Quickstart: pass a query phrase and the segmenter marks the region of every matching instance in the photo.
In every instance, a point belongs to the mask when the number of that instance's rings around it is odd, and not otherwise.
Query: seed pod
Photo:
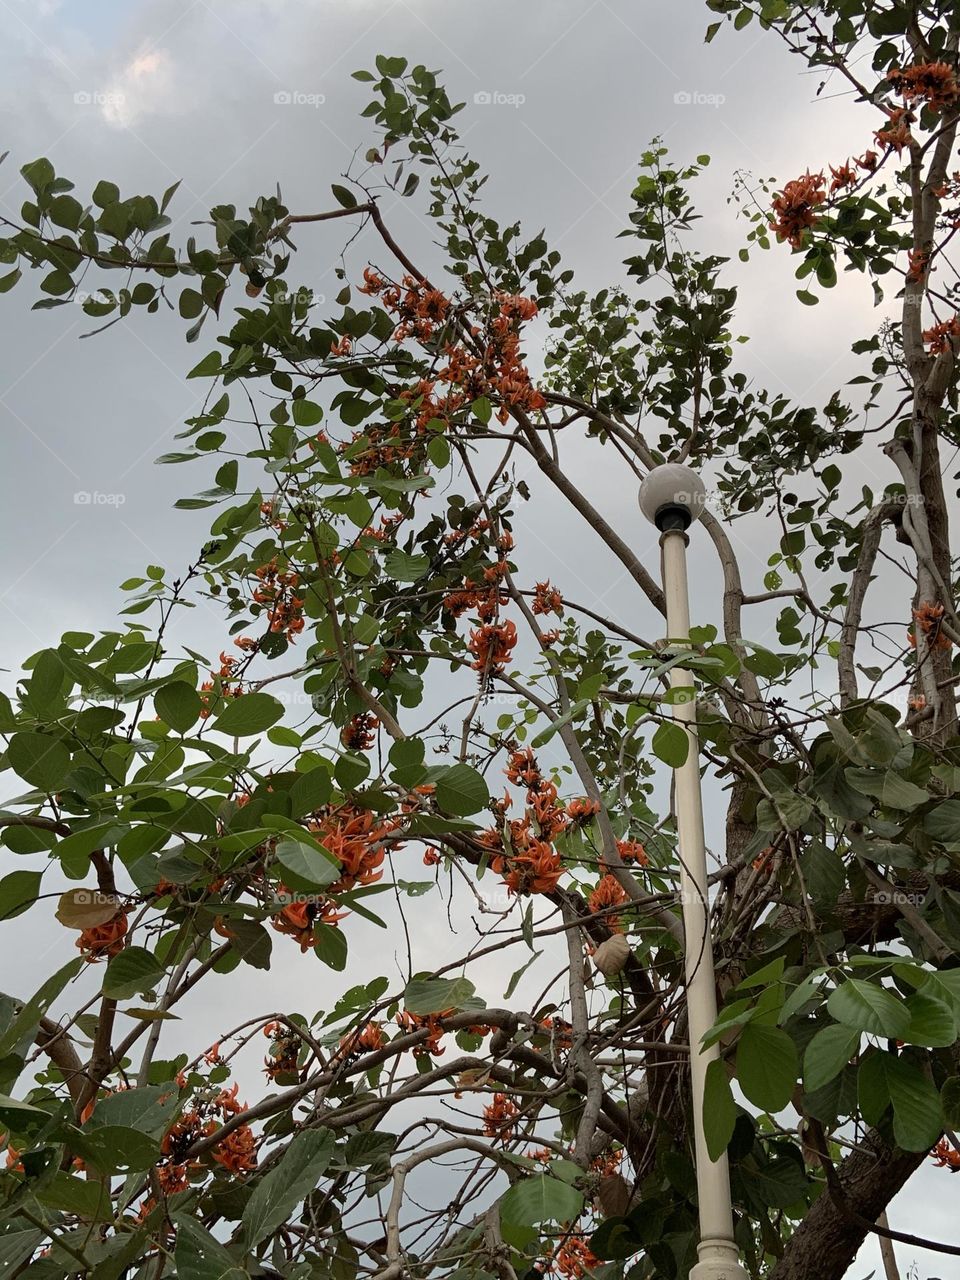
[[[622,934],[614,934],[597,948],[593,956],[593,962],[596,969],[606,977],[610,977],[619,973],[623,970],[631,953],[628,943]]]

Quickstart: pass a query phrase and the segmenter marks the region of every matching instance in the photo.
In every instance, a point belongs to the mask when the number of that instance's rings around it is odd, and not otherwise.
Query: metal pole
[[[720,1057],[717,1044],[702,1050],[701,1039],[716,1021],[717,1011],[713,953],[709,917],[709,902],[693,674],[677,665],[670,672],[671,688],[688,692],[672,703],[673,719],[687,733],[688,751],[685,763],[674,771],[685,944],[685,965],[700,1236],[697,1264],[690,1270],[690,1280],[749,1280],[740,1262],[734,1237],[728,1162],[725,1152],[717,1161],[711,1161],[704,1136],[703,1111],[707,1064]],[[661,544],[668,639],[674,645],[689,645],[689,605],[686,560],[687,534],[680,528],[671,528],[662,533]]]

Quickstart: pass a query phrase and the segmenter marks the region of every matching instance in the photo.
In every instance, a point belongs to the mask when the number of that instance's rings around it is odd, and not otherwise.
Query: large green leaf
[[[252,692],[229,701],[214,721],[212,728],[229,735],[240,737],[263,732],[280,720],[284,713],[283,705],[275,698],[263,692]]]
[[[184,681],[174,681],[157,691],[154,698],[154,703],[157,713],[166,724],[179,733],[183,733],[195,723],[200,715],[202,705],[198,691]]]
[[[858,979],[848,979],[832,992],[827,1003],[828,1012],[839,1022],[849,1027],[888,1038],[903,1039],[910,1025],[910,1013],[903,1001],[877,984]]]
[[[14,735],[9,742],[7,753],[10,764],[19,776],[31,785],[43,791],[51,792],[59,789],[70,768],[70,754],[68,748],[58,739],[48,735],[34,732],[22,732]]]
[[[335,1145],[332,1133],[328,1130],[307,1130],[296,1135],[279,1161],[257,1184],[243,1212],[242,1224],[246,1246],[252,1248],[289,1220],[295,1208],[314,1190],[333,1153]]]
[[[786,1032],[778,1028],[751,1022],[744,1027],[738,1040],[736,1061],[738,1082],[748,1100],[765,1111],[775,1114],[783,1109],[789,1103],[798,1074],[798,1055],[793,1041]]]
[[[803,1072],[805,1089],[811,1092],[821,1088],[837,1076],[859,1046],[862,1034],[860,1030],[837,1024],[832,1024],[820,1029],[809,1041],[804,1054]]]
[[[174,1254],[177,1280],[247,1280],[248,1272],[197,1220],[178,1213],[174,1219],[176,1230],[176,1244]]]
[[[529,1176],[514,1184],[503,1196],[500,1203],[501,1223],[509,1226],[529,1227],[548,1221],[560,1223],[572,1222],[581,1211],[583,1204],[583,1194],[566,1182],[545,1173]]]
[[[957,1039],[958,1021],[953,1006],[922,990],[908,997],[905,1002],[910,1015],[910,1025],[908,1031],[900,1038],[908,1043],[933,1048],[951,1047]]]
[[[458,816],[467,816],[478,812],[484,808],[489,800],[489,793],[486,782],[476,770],[465,764],[456,764],[436,776],[436,799],[439,806],[444,812]]]
[[[152,988],[163,975],[164,969],[150,952],[141,947],[127,947],[110,960],[103,981],[103,994],[114,999],[124,999],[144,992]]]
[[[475,991],[474,985],[464,977],[452,979],[415,979],[408,983],[404,992],[404,1005],[410,1012],[422,1015],[460,1009],[474,997]]]
[[[733,1135],[736,1122],[737,1111],[725,1066],[718,1058],[707,1064],[703,1111],[704,1134],[710,1158],[715,1161],[725,1152]]]
[[[653,736],[651,745],[654,753],[659,759],[672,768],[679,768],[685,763],[689,752],[689,738],[687,732],[678,724],[665,720],[658,727]]]
[[[308,891],[330,885],[339,879],[342,873],[341,865],[330,855],[322,853],[316,848],[293,838],[287,838],[280,841],[276,853],[276,861],[285,884],[291,889]]]

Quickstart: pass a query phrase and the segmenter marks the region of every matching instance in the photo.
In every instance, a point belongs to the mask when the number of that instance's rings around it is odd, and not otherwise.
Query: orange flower
[[[535,583],[534,599],[532,606],[532,612],[537,615],[541,614],[554,613],[558,616],[563,616],[563,600],[559,591],[547,581]]]
[[[930,648],[943,649],[951,649],[952,643],[948,636],[942,632],[941,626],[945,610],[943,605],[927,601],[921,603],[918,608],[913,610],[914,628],[912,632],[908,632],[908,640],[912,648],[916,646],[916,632],[917,626],[922,631]]]
[[[336,1057],[341,1060],[367,1052],[374,1052],[383,1048],[387,1042],[383,1033],[381,1024],[376,1021],[370,1021],[363,1028],[349,1032],[340,1041]]]
[[[585,1273],[591,1272],[601,1265],[601,1260],[592,1253],[582,1235],[576,1234],[568,1234],[553,1255],[553,1261],[558,1271],[569,1280],[581,1280]]]
[[[427,848],[424,853],[423,858],[423,864],[426,866],[438,866],[442,861],[439,851],[433,848]]]
[[[318,944],[314,930],[318,924],[335,925],[343,918],[343,913],[337,913],[333,902],[328,899],[294,900],[285,906],[271,919],[272,926],[279,932],[296,938],[303,953]],[[280,896],[290,896],[288,889],[279,885]]]
[[[932,110],[939,112],[956,103],[958,96],[958,87],[953,68],[946,62],[935,62],[914,65],[905,69],[893,68],[887,73],[887,78],[895,92],[911,103],[922,102]]]
[[[588,899],[588,908],[591,913],[596,913],[612,906],[626,904],[630,897],[612,874],[607,874],[600,881]],[[613,932],[622,932],[622,925],[618,914],[609,914],[604,916],[604,921],[609,929]]]
[[[515,1121],[520,1114],[520,1109],[503,1093],[495,1093],[493,1101],[484,1108],[484,1135],[498,1140],[505,1143],[513,1137]]]
[[[960,339],[960,316],[954,315],[950,320],[939,323],[922,332],[923,341],[930,345],[930,354],[937,355],[954,345],[953,340]]]
[[[936,1146],[931,1150],[930,1154],[938,1167],[949,1167],[953,1173],[960,1169],[960,1153],[946,1137],[940,1139]]]
[[[640,866],[648,866],[649,858],[644,847],[640,842],[627,839],[617,841],[617,849],[623,862],[628,863],[635,863]]]
[[[493,859],[491,865],[495,873],[503,875],[505,884],[512,894],[551,893],[565,872],[559,855],[548,841],[535,840],[530,843],[524,852],[508,858],[500,856]]]
[[[83,930],[76,942],[76,946],[83,952],[85,961],[94,962],[114,956],[124,948],[128,924],[126,911],[121,909],[108,922]]]
[[[380,721],[369,712],[363,712],[353,716],[341,731],[341,741],[348,750],[363,751],[370,749],[376,741],[376,731],[380,726]]]
[[[830,171],[832,178],[830,186],[830,193],[832,194],[848,186],[856,185],[858,178],[855,170],[848,160],[838,167],[830,166]]]
[[[824,203],[826,196],[823,173],[813,174],[808,172],[801,177],[785,184],[783,191],[775,196],[772,209],[777,219],[769,224],[779,241],[787,240],[794,249],[802,247],[806,231],[820,220],[815,209]]]
[[[445,1033],[441,1023],[441,1019],[452,1014],[453,1010],[446,1010],[438,1013],[422,1016],[405,1009],[396,1015],[396,1021],[402,1032],[408,1033],[423,1030],[427,1032],[426,1040],[412,1048],[414,1056],[418,1058],[429,1056],[441,1057],[446,1050],[440,1046],[440,1040]]]
[[[879,145],[885,148],[893,150],[898,156],[913,140],[909,125],[915,120],[914,114],[905,108],[884,108],[889,120],[887,125],[874,133],[874,138]]]
[[[502,674],[506,663],[510,660],[512,651],[517,642],[517,633],[515,624],[509,620],[496,624],[486,624],[470,633],[468,648],[474,657],[473,668],[483,674]]]
[[[571,801],[567,806],[566,812],[573,823],[581,825],[591,820],[600,812],[601,806],[599,801],[583,797]]]
[[[212,1159],[230,1173],[241,1174],[256,1168],[256,1141],[252,1130],[248,1124],[243,1124],[231,1132],[216,1145],[212,1152]]]

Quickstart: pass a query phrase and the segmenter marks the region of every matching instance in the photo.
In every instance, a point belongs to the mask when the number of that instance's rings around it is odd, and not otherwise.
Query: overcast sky
[[[700,243],[733,256],[728,277],[741,287],[735,330],[751,335],[739,365],[760,383],[818,405],[854,371],[849,344],[879,321],[863,279],[843,280],[827,307],[797,305],[790,255],[780,250],[743,266],[735,258],[747,228],[729,199],[736,170],[782,179],[862,151],[872,123],[843,95],[815,102],[816,82],[756,27],[702,42],[709,15],[700,0],[483,0],[153,0],[1,0],[0,98],[4,108],[0,213],[16,220],[25,191],[19,165],[45,154],[85,200],[98,178],[115,180],[125,195],[182,184],[170,210],[175,241],[216,202],[244,206],[279,183],[287,205],[300,213],[331,207],[330,185],[374,139],[359,114],[370,93],[349,76],[382,51],[442,70],[452,99],[468,103],[458,120],[468,147],[491,176],[486,195],[493,214],[546,232],[587,289],[622,280],[622,239],[640,152],[658,134],[681,161],[708,151],[714,162],[695,190]],[[78,341],[93,323],[75,306],[30,313],[35,286],[26,282],[3,299],[0,417],[5,448],[0,522],[6,554],[0,566],[0,665],[10,668],[69,629],[108,629],[122,601],[116,586],[152,562],[180,571],[205,539],[209,514],[171,511],[174,499],[209,484],[210,467],[156,467],[204,389],[182,376],[210,346],[212,331],[189,349],[176,316],[137,314],[97,338]],[[655,635],[655,623],[613,564],[599,564],[559,508],[547,505],[517,521],[538,554],[538,575],[550,574],[565,593]],[[656,571],[656,541],[635,510],[635,484],[610,456],[603,470],[593,462],[578,478]],[[891,1211],[892,1226],[948,1240],[955,1231],[949,1177],[928,1166]],[[342,230],[316,227],[301,236],[295,278],[330,298]],[[295,958],[269,975],[243,974],[244,998],[281,1005],[290,983],[329,983]],[[384,200],[382,210],[395,235],[425,263],[436,263],[419,204]],[[766,558],[778,536],[760,517],[735,529],[748,590],[758,590]],[[704,536],[694,537],[694,611],[700,621],[716,615],[716,568]],[[210,1029],[228,995],[228,982],[197,995],[184,1026]],[[198,610],[190,639],[214,654],[222,645],[221,620]],[[3,953],[8,959],[37,934],[36,912],[4,928]],[[880,462],[847,481],[881,487],[894,473]],[[957,1274],[949,1263],[921,1255],[920,1276]],[[880,1258],[869,1242],[853,1275],[866,1275]],[[353,938],[374,944],[374,929],[353,921]],[[60,931],[48,943],[66,959],[70,945]],[[432,941],[415,937],[420,963],[428,963]],[[359,246],[352,260],[359,274],[367,248]],[[767,618],[748,634],[764,640]]]

